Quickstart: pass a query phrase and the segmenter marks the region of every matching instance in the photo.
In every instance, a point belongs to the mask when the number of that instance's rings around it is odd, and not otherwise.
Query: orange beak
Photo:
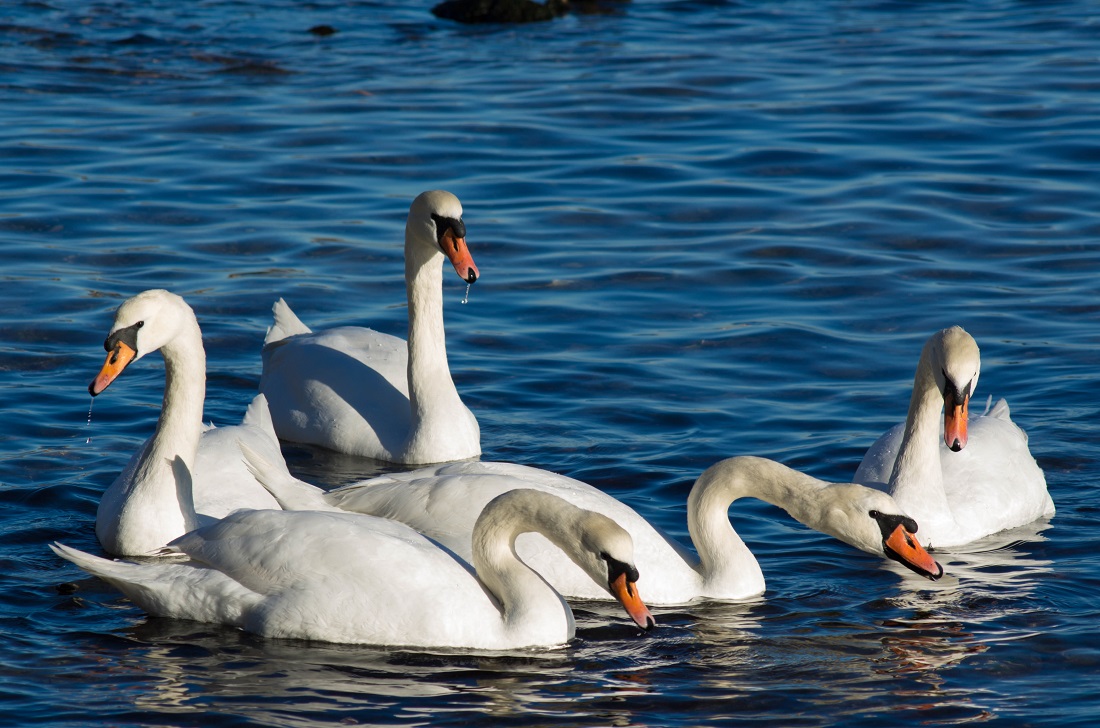
[[[623,606],[636,624],[645,631],[657,626],[655,620],[639,596],[635,582],[628,581],[626,573],[622,573],[609,584],[612,593]]]
[[[899,524],[884,542],[886,555],[915,572],[932,580],[936,580],[943,576],[943,568],[927,552],[912,533],[906,530],[904,526]]]
[[[105,362],[99,373],[89,385],[89,393],[94,397],[101,393],[117,378],[136,356],[136,351],[120,340],[108,354]]]
[[[464,237],[457,237],[451,229],[447,229],[439,240],[443,252],[451,262],[460,278],[471,285],[479,278],[479,271],[469,251]]]
[[[962,402],[957,402],[955,394],[950,392],[945,395],[944,410],[944,442],[952,451],[957,452],[964,448],[967,443],[967,432],[969,395],[962,395]]]

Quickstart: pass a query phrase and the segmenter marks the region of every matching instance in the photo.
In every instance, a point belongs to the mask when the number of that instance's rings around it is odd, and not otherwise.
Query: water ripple
[[[0,26],[0,238],[6,252],[0,303],[0,385],[8,399],[0,467],[2,688],[24,722],[83,726],[90,712],[114,725],[567,724],[697,725],[703,712],[712,720],[794,725],[880,725],[882,720],[1075,724],[1094,717],[1095,537],[1097,315],[1100,310],[1096,28],[1090,3],[1066,0],[1033,5],[997,0],[922,8],[891,2],[646,2],[526,27],[463,27],[434,19],[426,2],[31,2],[10,2]],[[471,249],[483,274],[464,306],[460,281],[444,283],[449,359],[456,384],[481,421],[485,458],[524,462],[580,477],[627,501],[675,536],[686,537],[685,499],[694,477],[717,459],[741,453],[773,457],[821,478],[847,480],[872,439],[904,416],[919,348],[932,331],[958,322],[976,336],[984,355],[980,396],[1007,396],[1047,477],[1059,514],[1048,524],[964,551],[940,552],[949,576],[932,585],[791,522],[772,506],[738,501],[730,518],[760,560],[769,584],[765,597],[740,604],[698,604],[658,611],[659,631],[641,639],[606,605],[578,606],[579,639],[562,652],[490,655],[412,653],[260,640],[229,629],[147,618],[105,585],[79,575],[44,549],[52,539],[97,551],[92,525],[99,496],[154,427],[164,381],[156,356],[140,362],[88,412],[87,383],[99,368],[114,307],[141,288],[168,287],[189,298],[203,327],[209,367],[206,419],[235,423],[255,391],[271,303],[282,295],[311,326],[362,324],[403,336],[406,318],[401,239],[408,200],[425,188],[449,188],[463,199]],[[386,470],[385,465],[288,446],[294,469],[329,486]]]

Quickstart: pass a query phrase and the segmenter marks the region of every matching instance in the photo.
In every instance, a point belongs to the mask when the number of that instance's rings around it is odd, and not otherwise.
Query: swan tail
[[[989,416],[1008,421],[1011,417],[1009,406],[1007,402],[1004,398],[999,399],[995,404],[990,404],[992,397],[990,396],[984,416]]]
[[[120,591],[140,606],[145,607],[143,596],[141,565],[131,562],[109,560],[54,542],[48,546],[58,556],[72,563],[84,571],[106,582]]]
[[[284,465],[282,469],[243,442],[237,441],[244,456],[245,465],[257,480],[276,500],[284,510],[315,510],[337,512],[342,510],[329,504],[325,498],[325,491],[294,477]]]
[[[57,542],[47,544],[55,554],[72,563],[84,571],[109,583],[130,596],[130,592],[140,587],[160,566],[152,564],[143,564],[129,561],[108,559],[84,552]]]
[[[302,322],[291,309],[284,299],[280,298],[275,303],[272,308],[274,319],[272,326],[268,330],[264,342],[264,346],[295,335],[312,333],[311,329]]]
[[[48,544],[49,548],[58,556],[72,563],[88,573],[106,580],[111,576],[121,576],[137,564],[115,561],[92,555],[57,542]]]
[[[242,421],[242,425],[247,425],[259,428],[270,436],[273,441],[278,442],[278,437],[276,433],[267,400],[265,395],[261,393],[254,397],[247,409]]]
[[[105,559],[55,542],[49,545],[52,551],[88,573],[101,579],[117,589],[146,612],[159,616],[227,624],[243,628],[245,614],[259,603],[261,596],[249,590],[219,571],[193,564],[159,560],[142,563]]]

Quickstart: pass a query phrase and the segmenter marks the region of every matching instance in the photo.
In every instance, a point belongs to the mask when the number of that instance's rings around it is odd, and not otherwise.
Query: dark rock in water
[[[566,1],[567,9],[571,12],[582,15],[604,15],[613,14],[619,11],[623,5],[627,4],[631,0],[572,0],[572,2]]]
[[[308,32],[316,36],[323,37],[334,35],[338,30],[328,25],[318,25],[310,28]]]
[[[529,0],[447,0],[433,7],[432,12],[438,17],[465,23],[522,23],[544,21],[559,17],[569,12],[580,14],[604,14],[616,12],[619,6],[623,5],[630,0],[546,0],[545,4]]]
[[[568,4],[566,0],[548,0],[545,4],[526,0],[447,0],[432,8],[432,13],[441,18],[466,23],[524,23],[550,20],[565,13]]]

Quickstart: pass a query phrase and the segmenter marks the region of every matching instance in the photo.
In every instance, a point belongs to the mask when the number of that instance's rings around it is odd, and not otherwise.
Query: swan
[[[137,294],[120,305],[104,347],[108,353],[102,369],[89,385],[89,394],[99,396],[130,364],[159,349],[165,362],[165,387],[162,408],[154,433],[131,458],[127,466],[104,493],[98,506],[95,529],[102,547],[113,555],[147,555],[202,523],[221,518],[237,508],[279,508],[275,500],[247,469],[237,443],[244,442],[272,463],[284,463],[263,395],[254,398],[240,425],[205,429],[202,419],[205,391],[205,358],[200,329],[194,313],[182,297],[159,288]],[[183,481],[178,476],[179,464],[195,475]]]
[[[473,525],[484,503],[501,494],[521,487],[557,495],[579,507],[604,514],[627,530],[633,539],[637,559],[652,582],[645,584],[648,603],[659,605],[683,604],[698,599],[743,599],[762,594],[766,585],[759,563],[729,523],[728,508],[741,497],[756,497],[782,508],[799,521],[867,552],[896,560],[920,574],[937,580],[944,572],[914,537],[918,525],[905,515],[889,495],[860,485],[827,483],[765,458],[743,456],[723,460],[707,469],[694,484],[688,499],[688,530],[698,556],[652,526],[629,506],[585,483],[556,473],[512,463],[488,462],[458,462],[383,476],[327,492],[296,478],[245,448],[245,457],[256,476],[286,508],[358,512],[392,519],[407,524],[465,558],[471,554]],[[518,541],[518,553],[567,598],[607,599],[561,552],[538,534],[527,534]]]
[[[304,639],[341,643],[427,648],[504,649],[559,646],[569,641],[576,631],[572,612],[561,596],[514,554],[516,536],[535,529],[558,544],[589,577],[618,599],[638,626],[648,630],[656,623],[639,596],[630,535],[603,515],[586,511],[544,492],[524,489],[504,493],[487,504],[473,527],[472,567],[402,523],[358,514],[309,511],[243,510],[173,541],[167,550],[191,558],[185,564],[164,559],[143,563],[107,560],[60,544],[50,545],[55,553],[114,586],[152,615],[224,624],[267,637]]]
[[[420,194],[410,205],[405,234],[405,271],[409,319],[408,342],[367,328],[346,326],[316,333],[303,324],[281,298],[273,305],[274,322],[265,339],[260,390],[267,396],[276,430],[283,440],[320,446],[338,452],[395,463],[416,465],[477,457],[481,454],[479,426],[474,415],[462,402],[452,380],[447,361],[442,310],[442,261],[446,255],[461,279],[472,285],[480,275],[465,242],[465,232],[460,201],[448,191],[430,191]]]
[[[917,366],[907,419],[887,432],[870,447],[855,474],[854,481],[887,489],[902,507],[921,524],[923,538],[930,546],[943,547],[962,545],[991,534],[1054,515],[1055,509],[1042,472],[1028,449],[1028,436],[1012,422],[1007,403],[1002,399],[982,416],[968,420],[969,401],[977,385],[980,367],[979,347],[971,335],[956,325],[933,334],[925,343]]]

